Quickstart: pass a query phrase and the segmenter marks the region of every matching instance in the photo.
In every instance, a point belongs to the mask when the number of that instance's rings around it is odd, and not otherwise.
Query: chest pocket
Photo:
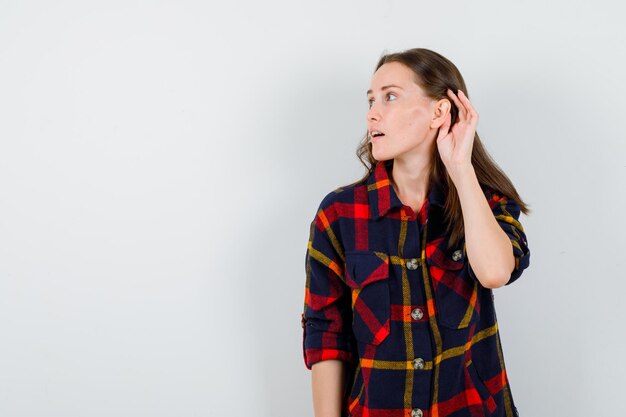
[[[351,288],[353,317],[352,328],[356,339],[364,343],[376,345],[381,344],[389,334],[390,328],[390,303],[389,280],[389,258],[387,253],[373,251],[353,250],[345,252],[345,275],[347,285]]]
[[[463,251],[462,241],[458,247],[448,249],[443,237],[426,243],[426,260],[431,280],[433,284],[437,320],[439,324],[447,328],[456,329],[463,329],[478,320],[480,311],[479,289],[478,282],[470,277],[466,257]]]

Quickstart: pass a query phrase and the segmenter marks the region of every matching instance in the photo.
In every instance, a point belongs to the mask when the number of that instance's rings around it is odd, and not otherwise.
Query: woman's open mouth
[[[370,134],[371,141],[374,142],[381,139],[383,136],[384,138],[384,133],[383,133],[379,131],[372,131]]]

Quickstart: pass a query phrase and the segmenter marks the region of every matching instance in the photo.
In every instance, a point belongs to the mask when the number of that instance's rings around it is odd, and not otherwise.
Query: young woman
[[[306,290],[302,317],[304,362],[312,372],[313,399],[315,416],[423,417],[518,416],[505,367],[492,290],[514,282],[529,265],[530,253],[519,215],[530,211],[508,178],[489,156],[476,133],[478,114],[470,102],[464,80],[455,65],[439,54],[425,48],[384,55],[378,62],[368,92],[367,132],[357,152],[368,171],[360,181],[333,190],[323,198],[311,226],[306,258]]]

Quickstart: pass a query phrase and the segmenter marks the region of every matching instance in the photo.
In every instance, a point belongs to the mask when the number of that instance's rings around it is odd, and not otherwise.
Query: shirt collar
[[[367,178],[367,186],[369,203],[371,218],[376,219],[385,215],[391,208],[402,207],[403,204],[397,195],[391,183],[391,171],[393,164],[393,159],[385,161],[378,161]],[[444,197],[441,186],[432,182],[428,195],[429,206],[436,205],[443,206],[444,201]]]

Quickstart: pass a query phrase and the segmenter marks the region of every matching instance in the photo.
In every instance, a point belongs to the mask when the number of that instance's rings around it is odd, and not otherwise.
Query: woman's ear
[[[438,129],[445,121],[447,116],[451,111],[451,102],[447,99],[443,98],[436,102],[435,105],[433,116],[430,127],[434,129]]]

